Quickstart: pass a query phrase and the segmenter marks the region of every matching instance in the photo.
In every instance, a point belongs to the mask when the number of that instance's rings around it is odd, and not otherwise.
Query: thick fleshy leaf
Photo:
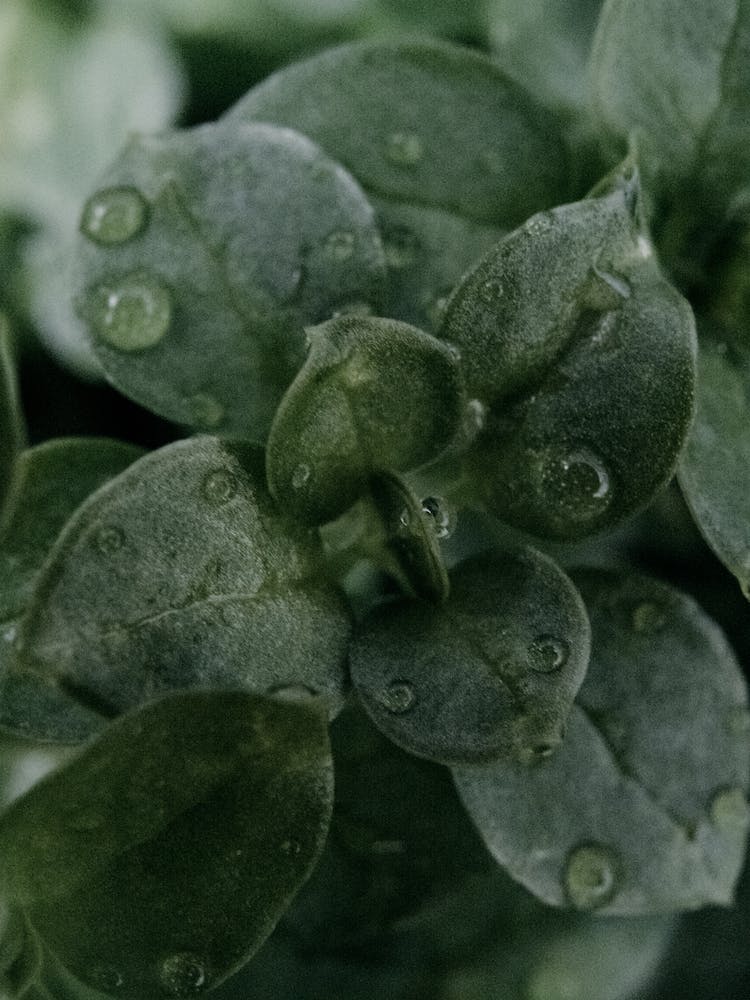
[[[700,343],[698,377],[698,411],[679,469],[679,479],[685,498],[704,537],[719,558],[737,578],[746,597],[750,598],[750,435],[750,349],[737,342],[729,343],[706,336]]]
[[[517,224],[534,211],[566,199],[567,155],[556,118],[484,56],[470,50],[430,40],[360,42],[338,47],[282,69],[248,93],[227,115],[234,121],[271,121],[298,129],[319,143],[326,152],[345,165],[367,190],[389,200],[444,209],[478,221],[505,227]]]
[[[693,909],[709,903],[729,904],[743,860],[750,817],[746,799],[749,777],[748,733],[750,729],[746,686],[734,655],[721,631],[691,599],[663,583],[646,578],[591,570],[573,576],[586,601],[592,625],[592,659],[560,749],[548,759],[529,768],[510,762],[453,769],[460,795],[491,852],[509,872],[548,904],[624,915]]]
[[[750,4],[745,0],[714,0],[685,4],[677,0],[606,0],[596,33],[591,62],[591,89],[594,111],[605,130],[624,140],[634,131],[646,166],[660,175],[665,186],[692,179],[702,185],[705,197],[726,202],[739,187],[746,185],[750,164]]]
[[[109,378],[120,390],[161,415],[180,423],[264,441],[278,400],[304,360],[303,325],[327,320],[336,309],[354,301],[377,302],[385,277],[383,251],[372,208],[356,182],[304,135],[273,125],[230,121],[186,131],[132,139],[82,210],[78,310],[87,323],[95,351]]]
[[[490,251],[461,283],[448,304],[440,335],[459,347],[468,393],[491,407],[484,429],[467,460],[484,504],[500,519],[544,537],[580,537],[624,518],[645,504],[670,480],[693,415],[695,368],[695,330],[691,307],[663,277],[640,223],[638,174],[614,182],[614,190],[535,216]]]
[[[144,457],[96,493],[75,513],[56,543],[19,628],[12,668],[21,683],[56,686],[89,711],[90,727],[164,691],[188,687],[241,688],[293,698],[320,696],[333,715],[342,705],[346,683],[344,664],[349,634],[349,614],[337,590],[319,576],[320,542],[305,530],[280,518],[264,485],[262,452],[250,446],[224,443],[215,438],[199,437],[172,444]],[[42,719],[33,736],[74,739],[87,732],[56,732],[54,719]]]
[[[378,469],[406,470],[423,465],[445,449],[458,430],[463,410],[463,389],[457,358],[448,346],[417,328],[395,320],[356,316],[343,316],[307,330],[310,348],[306,363],[284,397],[275,416],[268,443],[267,468],[270,491],[283,509],[308,524],[320,524],[339,516],[366,491],[370,474]]]
[[[26,918],[20,910],[10,907],[4,899],[0,906],[0,995],[16,1000],[27,995],[27,991],[38,975],[41,963],[41,950],[38,939],[30,927]]]
[[[349,654],[353,683],[374,723],[392,740],[410,752],[445,764],[468,763],[506,757],[525,760],[549,754],[560,741],[563,727],[585,672],[589,653],[589,623],[580,597],[568,578],[552,560],[531,548],[470,559],[451,575],[451,597],[441,609],[414,600],[382,605],[366,617],[354,636]]]
[[[16,375],[9,328],[4,315],[0,312],[0,528],[8,514],[4,511],[9,495],[17,459],[24,442],[23,420],[20,413]]]
[[[191,995],[221,981],[249,958],[266,938],[313,867],[326,836],[333,798],[333,776],[326,722],[322,713],[243,692],[177,692],[116,721],[99,739],[13,804],[0,821],[0,861],[4,891],[23,908],[33,927],[67,970],[82,982],[129,999]]]

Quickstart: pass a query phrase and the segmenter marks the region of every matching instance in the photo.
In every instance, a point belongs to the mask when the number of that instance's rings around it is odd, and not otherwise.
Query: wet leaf
[[[746,799],[749,778],[748,733],[750,724],[745,683],[732,650],[714,622],[689,598],[665,584],[644,577],[589,570],[573,575],[588,606],[592,629],[592,659],[559,751],[530,769],[505,760],[486,766],[453,769],[460,795],[492,854],[506,869],[546,903],[611,914],[645,914],[697,908],[709,903],[728,904],[743,861],[750,817]]]
[[[586,669],[589,651],[589,625],[578,591],[552,560],[530,548],[470,559],[451,575],[451,597],[440,609],[414,600],[388,604],[375,608],[355,633],[350,650],[350,670],[355,687],[373,721],[393,741],[413,754],[449,764],[485,761],[503,757],[527,760],[550,754],[560,741],[562,729]]]
[[[17,458],[23,446],[25,434],[18,395],[18,390],[10,332],[5,316],[0,312],[0,526],[8,514],[4,509],[8,501]]]
[[[337,308],[353,301],[377,302],[384,282],[383,250],[371,206],[355,181],[305,136],[272,125],[231,121],[185,131],[132,139],[82,210],[78,310],[87,323],[93,346],[110,380],[123,392],[168,419],[202,429],[264,441],[276,407],[304,359],[303,325],[327,320]]]
[[[750,598],[750,538],[747,533],[750,520],[750,440],[747,435],[750,424],[750,351],[740,343],[716,340],[707,335],[700,343],[698,375],[698,411],[679,469],[680,485],[697,524],[706,540],[718,557],[737,578],[746,597]]]
[[[193,995],[215,985],[242,965],[266,938],[313,867],[325,839],[333,798],[332,767],[325,719],[321,713],[241,691],[175,693],[118,720],[74,760],[37,785],[5,813],[0,822],[0,852],[4,889],[24,910],[31,923],[61,964],[82,983],[109,992],[116,980],[116,995],[131,999]]]
[[[91,726],[163,692],[182,687],[242,688],[298,700],[320,698],[334,715],[342,705],[346,683],[344,664],[349,633],[349,614],[337,590],[319,575],[320,545],[315,536],[279,516],[264,485],[262,451],[246,445],[226,444],[209,437],[197,437],[169,445],[144,457],[92,496],[69,521],[52,552],[19,629],[13,668],[19,682],[57,687],[88,711]],[[44,730],[31,733],[49,738],[81,738],[88,731],[59,733],[43,719]]]
[[[663,277],[640,219],[638,173],[630,173],[596,196],[534,216],[489,252],[458,286],[447,307],[440,335],[459,347],[468,393],[490,407],[486,424],[467,460],[483,502],[498,518],[542,537],[576,538],[617,522],[645,505],[671,478],[693,415],[695,332],[691,307]]]
[[[344,316],[307,330],[311,348],[306,363],[284,397],[274,419],[268,443],[267,464],[269,488],[283,510],[309,524],[320,524],[339,516],[367,490],[370,474],[378,469],[407,470],[424,464],[446,448],[459,427],[462,412],[463,392],[458,362],[449,347],[423,331],[399,321],[368,317]]]

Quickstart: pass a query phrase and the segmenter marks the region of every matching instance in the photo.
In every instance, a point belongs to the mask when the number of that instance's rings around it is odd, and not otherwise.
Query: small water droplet
[[[504,293],[504,287],[501,281],[497,279],[488,279],[483,282],[479,289],[479,297],[488,305],[494,305],[501,299]]]
[[[528,648],[531,669],[539,673],[551,673],[561,669],[568,660],[570,653],[570,647],[568,642],[551,635],[540,635],[531,642]]]
[[[172,321],[172,299],[170,291],[157,279],[143,272],[134,272],[114,282],[102,283],[91,292],[87,306],[88,315],[98,336],[114,348],[124,351],[138,351],[153,347],[166,335]]]
[[[720,789],[712,798],[709,809],[711,821],[719,830],[729,833],[742,830],[747,826],[750,819],[750,809],[744,790],[738,787]]]
[[[352,256],[355,246],[355,238],[353,233],[345,230],[335,230],[326,237],[324,244],[324,249],[327,255],[333,260],[339,262],[347,260]]]
[[[652,601],[643,601],[633,609],[631,619],[633,629],[637,632],[644,634],[652,634],[657,632],[664,626],[666,618],[664,609],[658,604]]]
[[[16,624],[11,624],[3,633],[3,641],[9,644],[11,644],[15,641],[17,634],[18,629]]]
[[[222,505],[234,497],[238,489],[238,483],[234,474],[224,469],[217,469],[206,474],[203,479],[201,487],[201,492],[204,499],[214,505]]]
[[[89,973],[89,982],[94,988],[108,992],[120,989],[124,983],[124,979],[121,973],[116,967],[109,965],[97,965]]]
[[[125,186],[106,189],[96,193],[86,203],[83,210],[80,227],[82,233],[91,240],[103,246],[111,246],[126,242],[138,235],[145,227],[148,217],[148,205],[145,199],[137,189]]]
[[[317,697],[318,693],[313,689],[308,686],[300,684],[279,684],[271,687],[266,691],[268,695],[283,701],[298,703],[306,703]]]
[[[388,229],[384,237],[384,249],[387,266],[395,270],[403,269],[415,263],[421,250],[420,241],[414,232],[407,226],[393,226]]]
[[[612,899],[618,888],[618,876],[619,864],[616,854],[610,848],[596,844],[584,844],[574,849],[569,855],[564,872],[564,887],[568,898],[572,905],[579,909],[590,910],[603,906]]]
[[[387,139],[385,152],[388,159],[394,164],[400,166],[414,166],[422,159],[423,151],[421,140],[416,133],[399,131],[391,134]]]
[[[610,474],[603,460],[589,449],[581,448],[561,456],[552,454],[543,466],[541,476],[542,487],[552,516],[574,524],[591,520],[605,511],[611,502],[612,494]]]
[[[199,393],[188,399],[188,405],[192,414],[192,423],[198,427],[212,430],[220,426],[225,417],[225,407],[211,395],[204,393]]]
[[[483,430],[486,423],[487,413],[487,408],[479,399],[472,399],[468,401],[466,408],[466,418],[470,429],[475,434]]]
[[[281,851],[285,854],[291,856],[299,855],[301,851],[301,845],[297,840],[291,839],[283,841],[280,847]]]
[[[455,512],[442,498],[432,496],[424,498],[421,502],[421,512],[435,537],[440,540],[447,539],[453,532],[455,528]]]
[[[539,236],[549,231],[552,226],[554,217],[549,212],[544,212],[536,215],[531,218],[525,223],[524,228],[525,233],[533,237]]]
[[[397,532],[402,536],[409,533],[411,525],[411,512],[407,507],[403,508],[398,516],[397,525]]]
[[[291,482],[293,489],[297,490],[302,488],[309,481],[311,473],[310,467],[303,463],[298,465],[297,465],[293,472]]]
[[[104,526],[97,531],[94,540],[95,546],[100,553],[105,556],[110,556],[115,554],[123,547],[125,540],[125,536],[122,530],[113,526]]]
[[[460,362],[461,358],[461,352],[459,348],[454,344],[447,341],[443,341],[448,350],[452,357],[456,362]]]
[[[410,710],[414,705],[416,701],[416,696],[413,687],[408,681],[402,680],[395,680],[389,684],[387,688],[380,693],[378,699],[383,706],[389,711],[395,714],[402,714]]]
[[[730,734],[736,736],[745,736],[750,735],[750,709],[745,706],[736,706],[728,712],[727,721],[727,728]]]
[[[204,990],[208,986],[205,962],[195,954],[188,952],[181,952],[170,956],[162,961],[159,972],[159,978],[163,989],[168,995],[176,997],[185,997],[197,994]]]

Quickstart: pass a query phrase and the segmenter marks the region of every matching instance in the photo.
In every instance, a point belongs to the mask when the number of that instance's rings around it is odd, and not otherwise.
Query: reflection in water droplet
[[[709,809],[711,821],[719,830],[728,833],[741,831],[746,828],[750,819],[750,810],[744,790],[738,787],[721,789],[712,798]]]
[[[188,399],[188,405],[192,416],[190,423],[200,428],[213,430],[221,424],[225,417],[225,408],[221,403],[209,394],[199,393]]]
[[[448,539],[455,529],[455,512],[441,497],[425,497],[421,502],[421,512],[434,535],[438,539]]]
[[[420,161],[423,155],[422,143],[418,135],[412,132],[395,132],[388,137],[385,150],[387,158],[394,164],[400,166],[414,166]]]
[[[102,283],[91,292],[87,305],[87,313],[99,338],[118,350],[127,351],[138,351],[153,347],[166,335],[172,321],[172,300],[170,291],[157,279],[143,272],[135,272],[115,282]]]
[[[415,233],[407,226],[393,226],[388,228],[384,236],[384,249],[387,265],[391,268],[396,270],[405,268],[415,263],[421,249],[419,240]]]
[[[414,705],[416,701],[416,696],[413,687],[408,681],[402,680],[395,680],[384,690],[378,696],[379,702],[389,711],[395,714],[402,714],[410,710]]]
[[[124,982],[123,976],[118,969],[110,965],[98,965],[91,969],[88,979],[93,988],[109,992],[117,990],[123,986]]]
[[[292,486],[295,490],[300,489],[309,481],[311,473],[309,466],[305,464],[299,464],[293,471],[291,482]]]
[[[96,548],[102,555],[109,556],[113,555],[123,547],[125,540],[125,536],[122,530],[113,526],[104,526],[97,531],[94,540]]]
[[[531,669],[539,673],[550,673],[561,669],[568,660],[570,653],[570,647],[567,641],[559,639],[551,635],[540,635],[531,642],[528,648]]]
[[[197,956],[189,952],[183,952],[169,956],[162,962],[159,972],[159,978],[163,989],[168,995],[176,997],[187,997],[203,991],[208,986],[205,962]]]
[[[553,518],[572,523],[580,523],[591,520],[604,512],[611,502],[612,494],[610,474],[603,460],[589,449],[582,448],[560,456],[552,454],[542,466],[541,483],[547,505]]]
[[[201,489],[202,495],[205,500],[214,505],[224,504],[234,497],[238,488],[237,478],[230,472],[224,469],[217,469],[206,474],[203,479]]]
[[[664,608],[652,601],[645,601],[638,604],[633,610],[631,619],[633,628],[637,632],[644,634],[652,634],[657,632],[664,626],[666,619]]]
[[[82,233],[94,242],[107,246],[121,244],[133,238],[142,231],[146,224],[148,216],[148,206],[145,199],[138,190],[132,187],[116,187],[99,191],[87,201],[83,210],[80,227]]]
[[[299,703],[306,703],[317,697],[318,693],[313,689],[305,685],[299,684],[279,684],[268,688],[267,694],[280,700],[285,701]]]
[[[355,242],[355,238],[352,232],[341,230],[335,230],[328,235],[324,243],[324,249],[327,255],[334,261],[344,261],[350,258],[354,252]]]
[[[612,899],[618,888],[618,878],[619,864],[616,854],[610,848],[596,844],[584,844],[574,849],[569,856],[565,867],[563,883],[567,897],[574,907],[584,910],[591,910],[602,906]]]

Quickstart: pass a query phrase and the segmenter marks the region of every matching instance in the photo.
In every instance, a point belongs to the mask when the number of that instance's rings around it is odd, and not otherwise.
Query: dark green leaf
[[[384,257],[371,206],[354,180],[305,136],[272,125],[231,121],[156,137],[132,139],[82,210],[78,310],[86,320],[97,355],[111,381],[122,391],[166,418],[189,425],[264,440],[280,397],[304,359],[303,325],[328,319],[335,309],[353,302],[377,302],[384,282]]]
[[[20,412],[14,360],[10,332],[5,316],[0,312],[0,526],[9,515],[4,509],[9,497],[16,461],[24,442],[23,421]]]
[[[750,819],[746,798],[749,777],[747,692],[739,666],[721,631],[688,596],[651,579],[590,570],[574,576],[587,603],[592,625],[592,658],[561,748],[549,759],[529,768],[509,762],[453,770],[461,797],[495,858],[546,903],[623,915],[693,909],[709,903],[728,904],[742,864]]]
[[[750,4],[745,0],[710,0],[686,4],[676,0],[606,0],[595,38],[591,62],[592,100],[596,115],[605,130],[623,140],[634,131],[647,168],[659,174],[665,189],[677,181],[698,180],[708,198],[725,203],[740,186],[746,185],[750,163]]]
[[[5,891],[23,907],[31,923],[66,969],[82,982],[112,992],[129,1000],[192,995],[216,984],[245,962],[266,938],[313,867],[325,839],[333,798],[332,764],[324,716],[307,708],[238,692],[182,692],[160,700],[118,720],[73,761],[44,780],[11,806],[0,822],[0,856]]]
[[[360,42],[332,49],[281,70],[248,93],[228,114],[234,121],[271,121],[300,130],[348,168],[368,192],[393,201],[444,209],[477,221],[505,227],[516,224],[536,210],[565,199],[567,155],[555,116],[547,111],[484,55],[432,40]]]
[[[392,740],[410,752],[443,763],[477,762],[503,757],[526,760],[548,755],[561,740],[561,731],[587,667],[590,627],[578,592],[554,562],[531,548],[470,559],[451,575],[451,598],[441,609],[413,600],[377,607],[364,621],[352,641],[350,661],[353,683],[374,723]]]
[[[468,393],[491,407],[486,424],[469,457],[470,467],[486,507],[500,519],[544,537],[579,537],[620,520],[648,502],[671,478],[693,414],[695,331],[691,307],[662,276],[640,222],[638,178],[633,173],[600,195],[535,216],[490,251],[459,285],[448,305],[440,334],[460,348]]]
[[[346,683],[344,664],[349,634],[349,614],[339,594],[319,573],[320,546],[316,536],[279,516],[264,486],[263,452],[250,446],[224,443],[214,438],[197,436],[150,453],[91,497],[68,523],[51,554],[19,630],[13,667],[20,681],[57,687],[85,708],[98,723],[165,690],[195,686],[241,688],[293,698],[320,696],[333,714],[341,707]],[[75,738],[87,733],[36,731],[31,719],[31,733],[52,738]]]
[[[41,951],[38,939],[30,927],[26,918],[20,910],[10,908],[5,900],[0,905],[0,995],[13,1000],[26,996],[30,985],[38,976],[41,963]]]
[[[698,526],[714,552],[737,578],[746,596],[750,600],[750,537],[747,532],[750,521],[750,356],[750,349],[738,343],[731,344],[706,337],[701,340],[699,355],[698,412],[679,469],[680,484]]]
[[[307,331],[310,347],[307,362],[284,397],[275,416],[268,443],[267,468],[270,491],[284,510],[308,524],[319,524],[339,516],[366,490],[370,474],[379,469],[407,470],[426,463],[445,449],[458,429],[462,413],[463,391],[457,358],[450,348],[423,331],[395,320],[344,315]]]

